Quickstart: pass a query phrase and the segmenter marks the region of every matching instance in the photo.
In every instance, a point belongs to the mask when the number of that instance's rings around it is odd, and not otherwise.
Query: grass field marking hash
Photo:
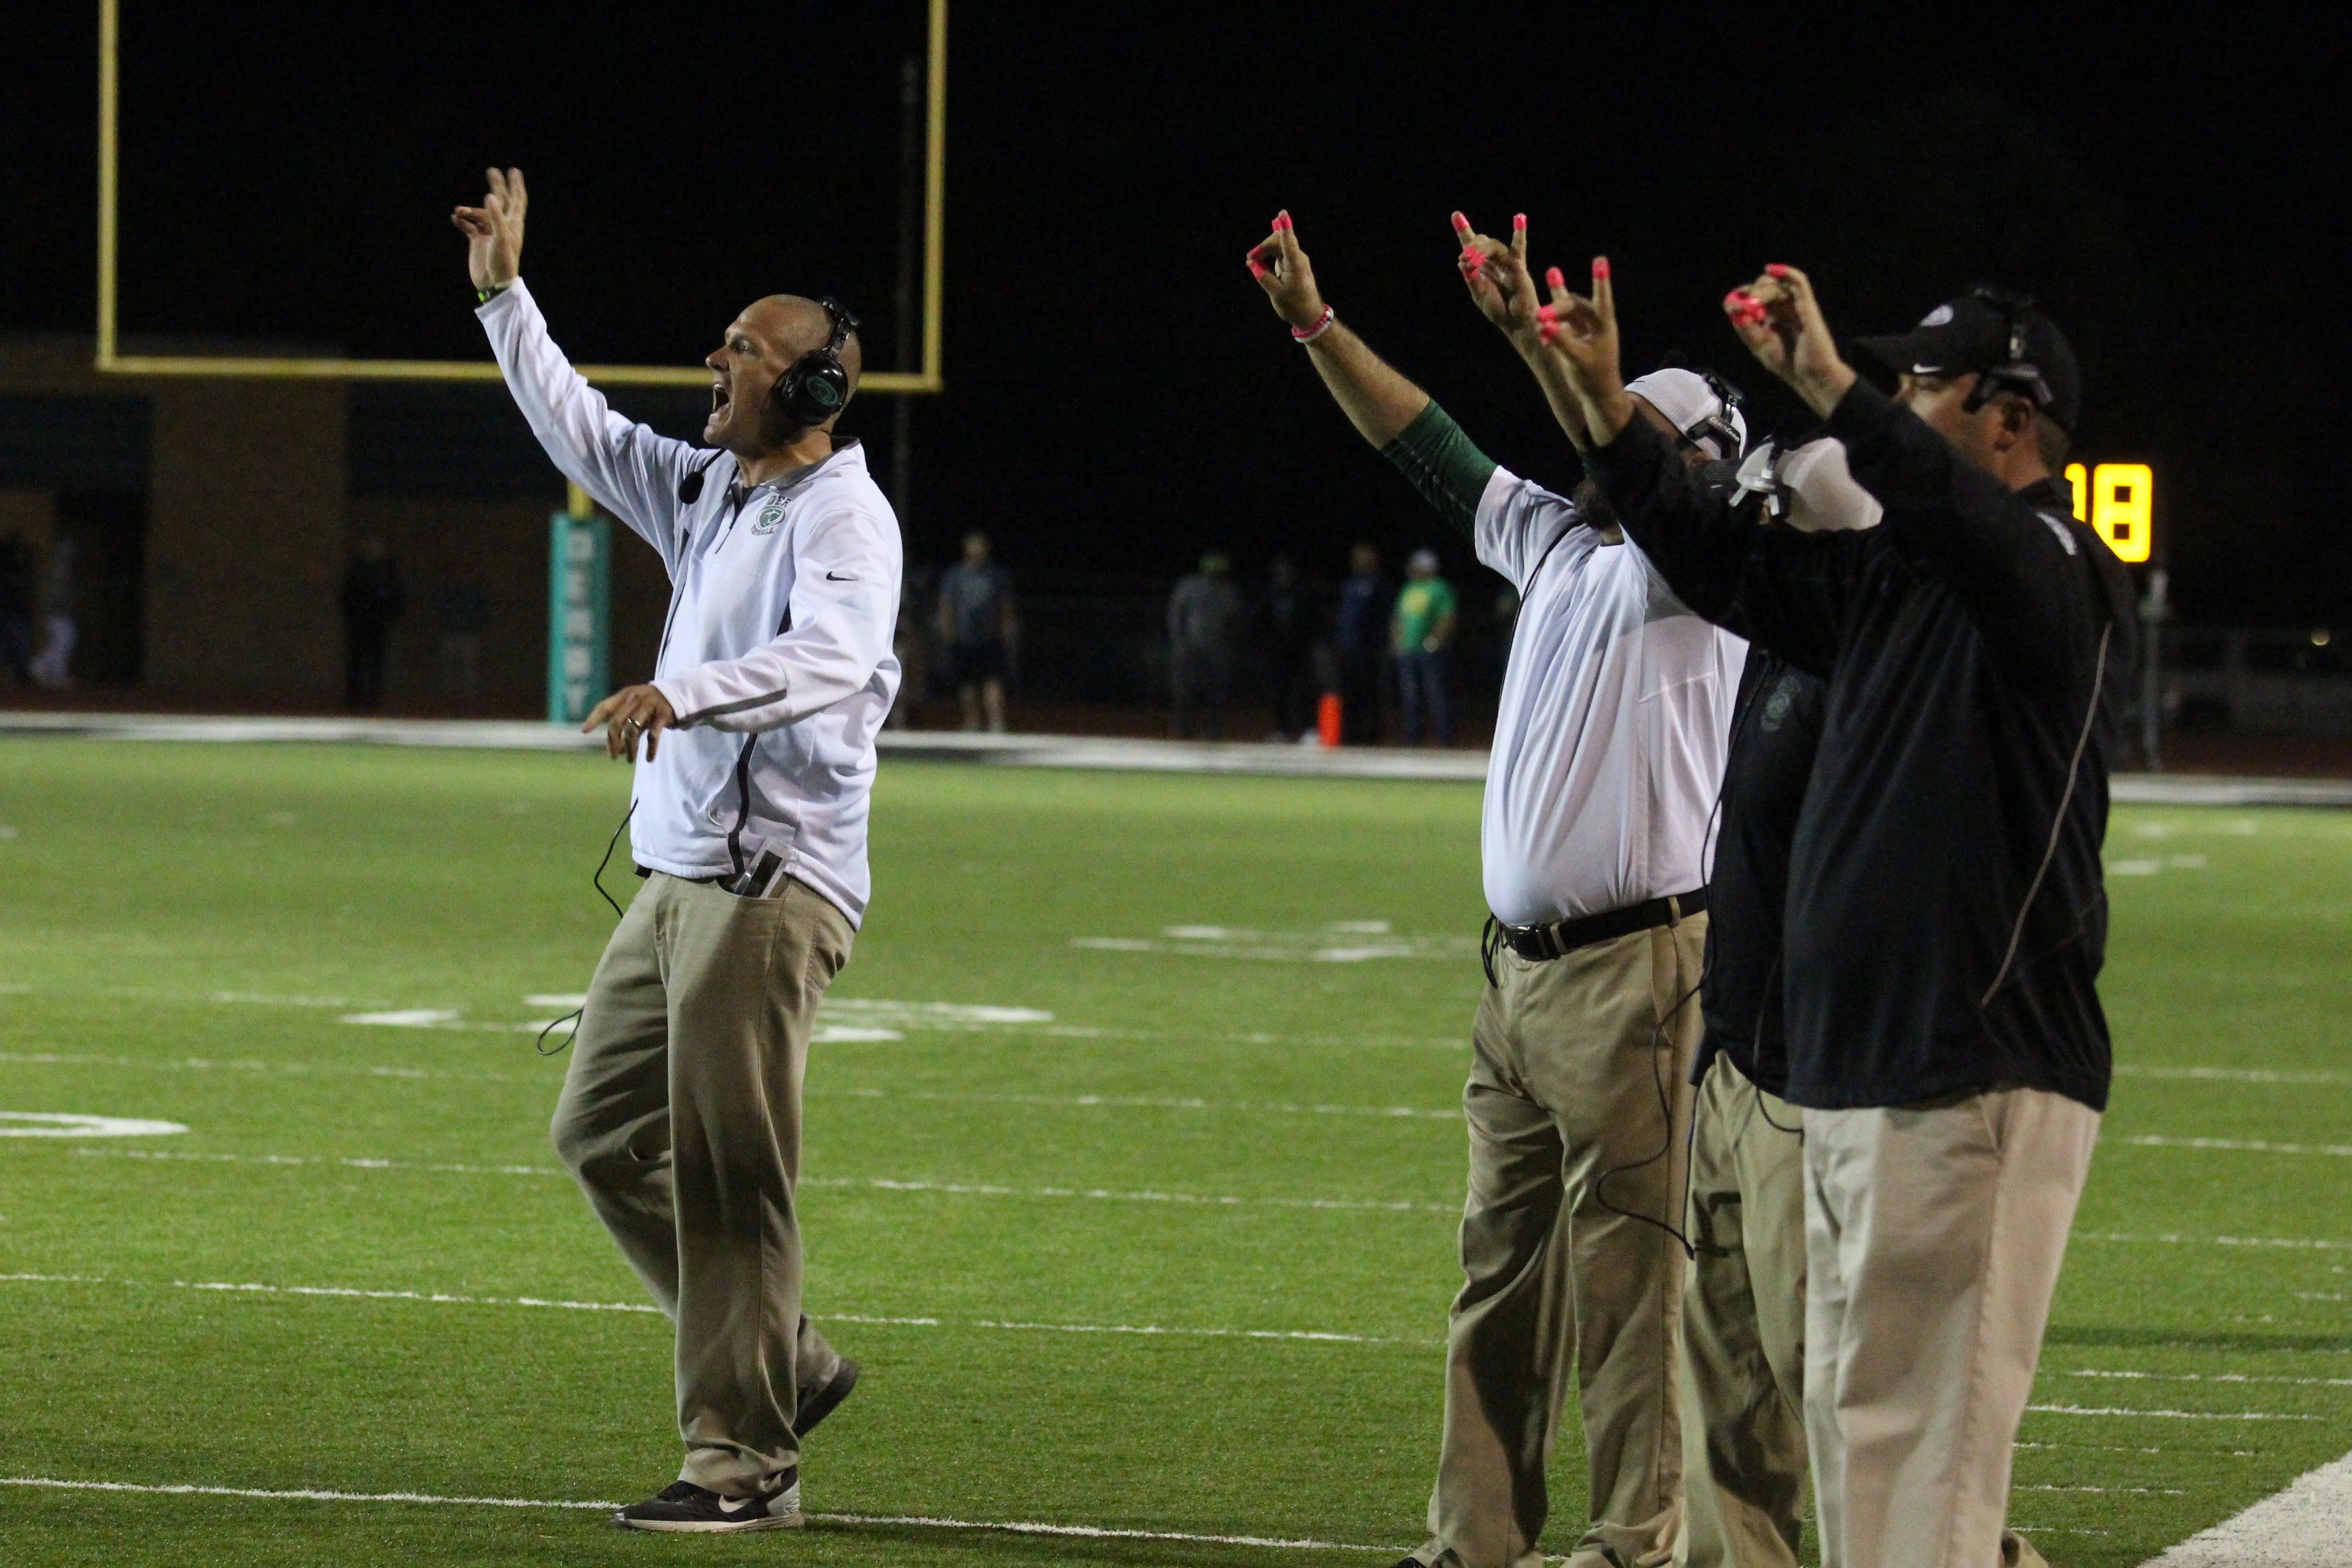
[[[0,1137],[62,1139],[154,1136],[184,1134],[190,1131],[186,1125],[167,1121],[74,1113],[0,1111]]]
[[[367,1493],[320,1489],[263,1489],[188,1484],[149,1484],[31,1477],[0,1477],[0,1486],[56,1489],[177,1496],[215,1496],[244,1499],[612,1511],[622,1506],[610,1500],[525,1499],[399,1492]],[[1253,1547],[1400,1554],[1407,1548],[1330,1542],[1315,1539],[1223,1535],[1026,1521],[968,1521],[914,1515],[872,1515],[810,1512],[804,1516],[815,1523],[981,1531],[1081,1539],[1159,1541]]]

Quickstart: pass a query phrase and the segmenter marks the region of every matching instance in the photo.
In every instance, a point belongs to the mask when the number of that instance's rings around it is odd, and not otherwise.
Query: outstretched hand
[[[1840,357],[1809,279],[1796,268],[1773,263],[1752,283],[1727,295],[1722,304],[1736,331],[1765,368],[1797,392],[1816,414],[1826,418],[1855,382],[1856,374]]]
[[[1322,317],[1325,308],[1309,260],[1297,242],[1292,219],[1286,209],[1276,216],[1270,235],[1245,254],[1245,264],[1267,296],[1275,312],[1296,331],[1311,329]]]
[[[1465,215],[1456,211],[1450,217],[1461,248],[1457,264],[1473,300],[1482,313],[1526,355],[1538,352],[1539,298],[1527,263],[1528,237],[1526,214],[1514,215],[1512,237],[1507,244],[1475,231]]]
[[[677,724],[677,715],[667,698],[650,683],[625,687],[596,704],[582,725],[582,732],[592,733],[602,727],[605,731],[609,757],[635,761],[638,740],[644,740],[644,757],[649,762],[657,752],[660,733]]]
[[[519,273],[528,198],[523,174],[518,167],[501,171],[496,167],[487,170],[488,190],[480,206],[457,206],[451,214],[453,224],[468,237],[468,271],[478,290],[501,289],[513,282]]]
[[[1551,301],[1538,309],[1538,342],[1571,384],[1593,439],[1606,446],[1633,417],[1633,403],[1622,384],[1620,344],[1610,265],[1605,257],[1595,257],[1591,264],[1591,295],[1583,296],[1568,289],[1561,268],[1550,268],[1545,276]]]

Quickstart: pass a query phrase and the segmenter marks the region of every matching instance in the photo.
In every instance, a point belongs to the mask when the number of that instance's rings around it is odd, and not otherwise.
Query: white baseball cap
[[[1626,391],[1654,406],[1685,437],[1706,449],[1717,460],[1738,460],[1746,450],[1747,428],[1738,406],[1723,396],[1720,382],[1689,370],[1667,367],[1642,376],[1626,385]]]

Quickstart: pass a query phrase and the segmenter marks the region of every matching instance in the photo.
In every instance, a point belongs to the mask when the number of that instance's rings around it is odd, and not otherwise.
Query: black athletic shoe
[[[619,1510],[614,1520],[618,1527],[656,1531],[697,1532],[740,1531],[799,1527],[804,1522],[800,1505],[800,1487],[796,1469],[785,1472],[781,1484],[751,1499],[729,1499],[689,1482],[678,1480],[651,1500]]]
[[[801,1399],[794,1424],[796,1436],[803,1439],[820,1423],[847,1399],[856,1387],[859,1373],[857,1363],[845,1356],[840,1359],[836,1373],[824,1385]]]

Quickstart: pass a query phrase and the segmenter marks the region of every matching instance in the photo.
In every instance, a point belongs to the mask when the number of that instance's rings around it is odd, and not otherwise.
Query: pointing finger
[[[1600,319],[1601,329],[1605,331],[1615,330],[1615,314],[1612,274],[1608,258],[1604,256],[1593,258],[1591,269],[1592,282],[1591,305]]]
[[[1297,240],[1294,221],[1285,208],[1277,213],[1274,224],[1274,238],[1278,247],[1279,256],[1287,272],[1291,264],[1304,259]]]
[[[1528,222],[1526,213],[1514,214],[1512,237],[1510,247],[1512,254],[1524,263],[1528,249]]]
[[[523,217],[528,203],[528,193],[522,171],[518,167],[510,167],[508,171],[508,176],[513,205],[514,215],[519,220]]]

